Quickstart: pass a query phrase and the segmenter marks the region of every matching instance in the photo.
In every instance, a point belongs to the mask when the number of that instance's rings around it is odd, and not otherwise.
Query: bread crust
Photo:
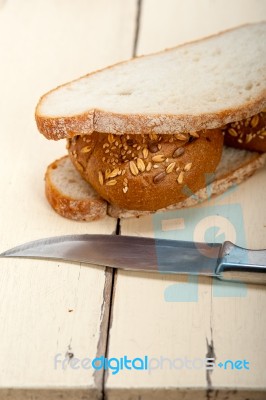
[[[152,133],[161,134],[173,134],[179,132],[188,132],[192,130],[212,129],[219,128],[228,123],[248,118],[258,113],[266,107],[266,89],[258,98],[243,104],[242,107],[232,109],[224,110],[218,113],[213,113],[197,115],[154,115],[134,114],[128,115],[111,113],[103,110],[91,110],[86,113],[69,117],[62,117],[58,118],[52,117],[44,117],[36,114],[36,120],[39,131],[49,140],[58,140],[66,138],[71,138],[77,135],[81,135],[92,134],[94,131],[108,134],[110,133],[119,135],[124,134],[148,134]]]
[[[57,213],[66,218],[78,221],[93,221],[98,220],[106,216],[107,210],[107,205],[106,201],[98,196],[89,196],[85,199],[79,199],[68,196],[57,188],[53,182],[52,175],[54,169],[55,169],[69,157],[65,156],[50,164],[47,168],[45,175],[45,191],[46,197],[48,201],[52,207]]]
[[[147,114],[122,114],[110,112],[99,109],[91,109],[79,115],[54,117],[40,114],[40,107],[46,96],[67,84],[62,85],[42,96],[37,105],[35,115],[37,125],[40,132],[49,139],[58,140],[64,138],[70,138],[76,135],[86,135],[91,134],[95,131],[104,133],[123,134],[148,134],[154,132],[158,134],[172,134],[178,132],[188,132],[192,130],[212,129],[220,127],[231,122],[244,119],[259,113],[262,109],[266,108],[266,90],[263,86],[257,97],[243,103],[241,107],[230,108],[215,112],[195,115]],[[194,43],[221,35],[226,32],[232,31],[242,27],[237,27],[204,38],[189,42]],[[100,71],[96,71],[72,81],[73,82],[77,81],[82,78],[91,76]],[[114,65],[121,65],[131,61],[129,60]],[[112,68],[112,66],[100,70],[102,71]],[[176,47],[177,48],[187,45],[186,43]],[[168,49],[163,52],[171,51],[173,49]],[[164,52],[153,53],[159,54]]]
[[[110,203],[129,210],[155,211],[184,200],[188,197],[187,190],[195,192],[206,185],[207,176],[214,173],[222,155],[223,143],[222,131],[217,129],[191,133],[195,136],[187,135],[125,135],[118,137],[111,134],[107,136],[96,132],[90,136],[78,136],[70,141],[69,154],[72,161],[85,180],[87,180],[97,193]]]

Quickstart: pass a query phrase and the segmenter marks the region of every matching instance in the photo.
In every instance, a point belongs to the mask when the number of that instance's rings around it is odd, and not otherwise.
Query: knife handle
[[[266,250],[251,250],[239,247],[235,245],[229,241],[225,241],[220,251],[219,258],[219,263],[216,269],[216,273],[219,279],[226,280],[234,280],[247,283],[266,284]]]

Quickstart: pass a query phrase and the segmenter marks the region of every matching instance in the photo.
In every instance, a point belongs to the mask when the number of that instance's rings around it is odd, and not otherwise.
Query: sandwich
[[[66,139],[68,155],[52,163],[46,171],[46,194],[49,202],[58,213],[69,218],[80,220],[94,220],[107,214],[116,217],[138,216],[165,210],[192,206],[208,197],[207,185],[212,184],[212,195],[221,194],[231,186],[244,180],[264,164],[266,147],[266,21],[242,26],[193,42],[154,54],[135,58],[87,75],[58,87],[42,96],[36,108],[35,117],[39,131],[49,139]]]

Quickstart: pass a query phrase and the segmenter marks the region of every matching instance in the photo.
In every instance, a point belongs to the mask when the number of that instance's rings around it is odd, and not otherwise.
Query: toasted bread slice
[[[65,156],[51,164],[46,171],[45,179],[47,199],[56,212],[63,216],[74,220],[85,221],[90,221],[102,218],[107,214],[116,218],[121,218],[138,217],[144,215],[148,215],[152,213],[148,211],[124,210],[114,205],[109,205],[95,193],[94,189],[86,182],[83,179],[73,166],[68,156]],[[212,177],[209,188],[204,188],[193,194],[184,201],[179,203],[157,211],[159,212],[193,206],[213,196],[220,195],[233,185],[240,183],[250,176],[258,169],[264,165],[266,158],[266,154],[262,154],[225,147],[221,161],[216,171],[216,175]],[[188,187],[188,196],[190,194]]]
[[[107,202],[101,198],[81,176],[73,166],[68,156],[66,156],[55,161],[48,166],[45,176],[45,190],[48,201],[57,213],[64,217],[79,221],[92,221],[97,220],[106,216],[107,210]]]
[[[266,21],[242,26],[225,32],[154,54],[133,59],[87,75],[57,88],[44,95],[40,100],[36,109],[36,121],[39,129],[47,138],[56,140],[86,134],[90,134],[94,131],[105,133],[122,134],[120,133],[147,134],[152,132],[160,134],[169,134],[216,128],[228,123],[246,118],[256,114],[266,107],[266,48]]]

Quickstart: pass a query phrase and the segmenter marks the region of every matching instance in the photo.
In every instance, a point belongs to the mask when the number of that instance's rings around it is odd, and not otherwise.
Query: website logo
[[[226,240],[229,240],[235,244],[242,247],[246,247],[245,229],[244,224],[242,209],[240,204],[218,204],[223,198],[237,188],[233,187],[225,194],[216,199],[216,204],[212,205],[207,201],[200,207],[195,207],[155,214],[153,217],[153,224],[155,239],[167,239],[206,243],[222,243]],[[165,290],[164,295],[165,301],[170,302],[198,302],[198,275],[188,275],[187,282],[183,283],[176,283],[168,286]],[[213,279],[213,297],[244,297],[248,294],[246,285],[242,283],[228,282],[222,281],[218,279]],[[160,252],[160,248],[158,245],[157,250],[157,255],[158,269],[163,272],[164,257]],[[208,195],[211,196],[211,184],[207,188]],[[208,260],[206,256],[206,265],[208,264]]]
[[[231,371],[250,370],[250,363],[245,359],[239,359],[235,360],[227,359],[216,363],[214,358],[201,358],[181,357],[169,358],[162,355],[155,357],[150,357],[147,355],[131,358],[126,355],[119,357],[112,357],[108,358],[103,356],[92,358],[93,359],[87,357],[83,358],[74,357],[70,358],[66,356],[64,358],[61,353],[55,355],[53,362],[55,371],[60,369],[64,370],[69,369],[78,370],[82,369],[107,370],[111,371],[112,375],[116,375],[119,373],[125,373],[129,371],[142,371],[150,373],[155,370],[160,370],[167,369],[180,371],[181,370],[213,370],[217,367],[226,371]]]

